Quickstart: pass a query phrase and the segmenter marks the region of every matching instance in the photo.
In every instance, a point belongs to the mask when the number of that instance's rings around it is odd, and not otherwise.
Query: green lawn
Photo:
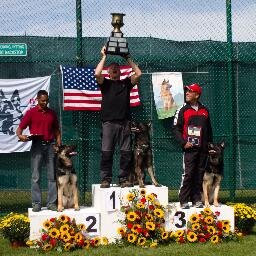
[[[115,245],[111,245],[87,250],[77,250],[73,252],[66,252],[61,254],[63,255],[78,256],[82,255],[99,256],[123,256],[121,255],[130,256],[149,256],[162,255],[166,256],[171,255],[175,256],[182,255],[201,256],[254,256],[256,251],[256,233],[253,234],[245,237],[239,242],[229,242],[215,245],[210,243],[204,244],[180,244],[172,243],[167,246],[160,246],[156,249],[146,248],[140,248],[133,246],[123,247]],[[39,254],[35,249],[26,248],[22,248],[12,249],[10,246],[8,241],[0,238],[0,255],[7,256],[19,255],[26,256],[32,255]],[[56,252],[47,252],[47,255],[60,255],[60,253]]]

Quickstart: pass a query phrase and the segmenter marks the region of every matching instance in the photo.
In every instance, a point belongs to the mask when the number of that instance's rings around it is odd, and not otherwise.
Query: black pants
[[[118,144],[120,151],[120,169],[118,177],[122,180],[126,180],[130,172],[132,154],[131,149],[131,140],[130,121],[108,121],[102,123],[102,131],[101,162],[100,168],[101,180],[106,180],[110,182],[112,181],[112,173],[113,157],[115,149],[116,144]]]
[[[203,177],[206,165],[207,157],[207,153],[200,151],[185,151],[183,157],[183,168],[184,172],[182,176],[182,180],[180,189],[179,194],[179,199],[181,204],[188,203],[186,202],[192,201],[192,204],[196,202],[201,201],[201,197],[202,187]]]

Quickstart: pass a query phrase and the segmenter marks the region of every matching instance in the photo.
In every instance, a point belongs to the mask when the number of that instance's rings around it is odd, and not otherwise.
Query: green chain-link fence
[[[256,126],[255,105],[253,101],[254,85],[256,78],[256,39],[252,32],[256,24],[254,15],[256,7],[253,1],[232,1],[232,13],[230,9],[230,1],[221,0],[213,1],[194,0],[178,1],[132,1],[126,2],[113,0],[107,1],[49,1],[45,5],[39,1],[23,0],[10,7],[10,1],[3,0],[1,4],[6,6],[0,39],[0,43],[26,43],[28,47],[28,55],[24,57],[14,57],[0,56],[0,79],[9,79],[52,75],[51,84],[50,104],[59,114],[64,142],[77,144],[79,153],[74,160],[79,178],[80,201],[84,204],[84,193],[91,190],[91,184],[99,182],[100,141],[100,116],[99,112],[73,111],[62,111],[62,92],[59,65],[71,65],[96,66],[100,58],[100,50],[112,30],[110,12],[125,12],[123,33],[127,37],[131,54],[143,71],[139,88],[142,105],[132,109],[132,116],[134,120],[152,121],[152,132],[151,136],[156,174],[160,183],[169,187],[172,199],[176,201],[182,172],[182,154],[171,133],[172,118],[162,120],[158,119],[153,98],[152,72],[182,72],[183,84],[197,82],[203,86],[202,102],[206,104],[210,110],[214,135],[214,141],[218,142],[222,140],[226,141],[224,178],[221,188],[221,196],[227,200],[238,200],[254,202],[256,197],[256,189],[254,159]],[[31,174],[29,152],[23,153],[0,154],[0,212],[7,212],[11,210],[24,211],[30,204],[30,186]],[[116,177],[118,172],[118,152],[115,157],[113,176]],[[43,171],[42,186],[46,190],[46,177]],[[121,57],[111,57],[118,61],[122,62]]]

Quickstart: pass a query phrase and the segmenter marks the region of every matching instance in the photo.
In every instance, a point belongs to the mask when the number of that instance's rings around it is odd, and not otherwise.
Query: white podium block
[[[46,209],[48,208],[44,208],[39,212],[33,212],[31,207],[28,210],[28,216],[30,220],[30,240],[32,240],[39,239],[41,235],[41,231],[43,227],[43,223],[48,219],[48,220],[52,218],[58,217],[61,215],[65,215],[71,218],[71,219],[75,219],[77,224],[83,224],[86,226],[88,233],[89,236],[97,236],[101,235],[100,228],[100,214],[95,208],[91,207],[86,207],[82,208],[78,211],[73,210],[75,209],[66,209],[62,212],[52,211]]]
[[[100,212],[109,212],[117,210],[120,210],[121,206],[122,203],[126,203],[127,201],[126,197],[132,190],[136,190],[140,191],[142,189],[138,187],[140,186],[128,187],[122,188],[115,185],[113,185],[109,188],[100,188],[100,184],[93,184],[92,187],[92,206]],[[144,189],[146,192],[146,194],[154,193],[156,194],[160,204],[164,206],[168,206],[168,187],[165,186],[157,187],[153,185],[146,185]]]
[[[190,209],[181,209],[180,207],[180,203],[176,202],[178,203],[170,203],[168,206],[170,210],[169,215],[166,220],[167,224],[168,222],[167,228],[168,230],[172,230],[174,231],[180,229],[186,229],[187,222],[188,222],[191,215],[197,213],[199,213],[204,210],[204,208],[200,208],[190,207]],[[234,208],[226,205],[222,205],[218,207],[212,206],[210,206],[210,208],[213,213],[218,212],[219,212],[218,220],[228,220],[230,223],[230,227],[232,232],[234,232],[235,225],[234,212]]]

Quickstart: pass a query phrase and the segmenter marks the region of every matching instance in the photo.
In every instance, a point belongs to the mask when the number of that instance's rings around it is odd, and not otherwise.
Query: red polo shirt
[[[30,133],[31,134],[38,134],[43,135],[43,136],[42,140],[49,141],[54,140],[55,138],[55,131],[59,129],[59,126],[57,116],[55,112],[49,108],[43,111],[43,110],[38,107],[40,106],[35,106],[26,112],[19,125],[19,127],[23,130],[29,127]]]

